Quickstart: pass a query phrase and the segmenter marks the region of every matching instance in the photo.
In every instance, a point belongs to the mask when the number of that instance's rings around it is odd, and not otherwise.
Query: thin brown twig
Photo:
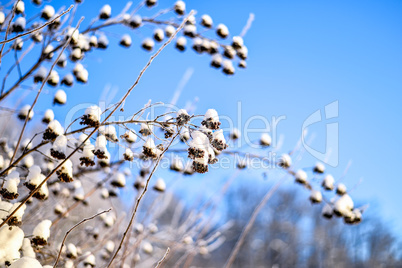
[[[88,218],[86,218],[82,220],[67,231],[64,237],[61,245],[60,248],[57,258],[53,267],[55,268],[57,265],[61,255],[62,251],[63,248],[67,237],[70,233],[72,231],[77,227],[87,221],[91,220],[100,215],[111,211],[111,208],[109,208],[109,209],[96,214]]]
[[[14,6],[13,5],[12,14],[10,20],[9,20],[5,34],[5,39],[7,39],[11,24],[12,20],[13,20],[15,15],[15,11],[17,6],[20,1],[21,0],[17,0]],[[3,44],[1,49],[0,52],[0,62],[1,64],[3,49],[4,51],[5,44]]]
[[[74,5],[71,5],[67,10],[63,12],[59,15],[50,21],[40,26],[29,31],[18,35],[12,38],[5,40],[1,41],[0,44],[4,44],[10,42],[19,38],[33,33],[42,29],[47,26],[51,24],[64,15],[68,13],[72,9]]]

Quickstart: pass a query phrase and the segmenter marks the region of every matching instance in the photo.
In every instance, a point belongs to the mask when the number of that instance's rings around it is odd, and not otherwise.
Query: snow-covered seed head
[[[46,5],[42,10],[41,14],[41,18],[46,19],[44,20],[49,20],[51,18],[55,15],[55,9],[50,5]]]
[[[56,159],[60,159],[58,160],[65,159],[66,157],[67,141],[67,137],[63,135],[61,135],[57,137],[53,144],[53,146],[50,150],[51,156],[55,158]]]
[[[50,44],[48,45],[44,48],[44,49],[42,53],[44,57],[48,60],[51,60],[53,58],[54,54],[54,47]]]
[[[99,18],[105,20],[105,19],[109,19],[111,15],[111,6],[107,4],[105,5],[100,9]]]
[[[76,77],[77,81],[83,83],[87,83],[88,79],[88,71],[85,69],[84,69],[80,71],[76,74]]]
[[[107,35],[100,35],[98,39],[98,45],[97,47],[101,49],[106,49],[108,47],[109,41],[107,37],[105,36]]]
[[[224,136],[223,131],[222,129],[213,133],[213,139],[211,143],[211,144],[216,150],[221,151],[227,148],[228,146],[226,143],[225,137]]]
[[[90,36],[89,41],[89,46],[92,47],[97,47],[98,43],[98,40],[96,36],[95,35],[91,35],[93,36]]]
[[[19,38],[15,40],[12,47],[13,47],[14,50],[22,50],[23,46],[23,40],[20,38]]]
[[[152,244],[146,241],[144,243],[143,241],[142,248],[143,252],[149,255],[152,254],[153,250],[153,248]]]
[[[197,33],[197,30],[195,25],[189,24],[187,25],[185,25],[183,29],[183,33],[184,35],[189,37],[192,38],[196,37]]]
[[[165,28],[165,35],[168,37],[170,37],[175,33],[176,29],[175,27],[171,25],[167,25]]]
[[[288,168],[292,165],[292,161],[291,157],[287,154],[283,154],[280,158],[278,162],[278,165],[283,168]]]
[[[26,120],[27,116],[29,121],[30,120],[31,120],[34,115],[34,114],[33,110],[29,111],[31,108],[31,106],[29,105],[24,105],[21,109],[18,114],[18,118],[22,120]]]
[[[315,204],[316,203],[321,203],[322,201],[322,195],[320,191],[315,190],[311,190],[309,200],[310,198],[311,203]]]
[[[99,125],[102,112],[99,106],[94,105],[89,107],[88,107],[85,111],[83,116],[82,116],[80,124],[85,125],[87,125],[95,127]]]
[[[67,40],[70,38],[71,38],[70,41],[71,44],[77,44],[77,43],[79,39],[79,30],[72,27],[69,27],[67,30],[65,37],[66,41]]]
[[[351,214],[354,207],[354,203],[350,196],[347,194],[345,194],[341,196],[334,204],[333,212],[338,216],[348,217]]]
[[[228,75],[232,75],[236,72],[235,71],[232,61],[228,60],[224,60],[223,63],[223,67],[222,71],[226,74]]]
[[[346,194],[347,190],[347,188],[343,183],[339,183],[337,186],[336,190],[336,194],[340,195],[341,196],[345,194]]]
[[[246,158],[241,158],[243,159],[239,159],[237,163],[237,168],[239,169],[243,169],[247,168],[248,164],[248,159]]]
[[[134,231],[138,234],[139,234],[143,233],[144,229],[144,228],[143,224],[139,223],[136,223],[134,226]]]
[[[237,55],[240,59],[245,60],[247,59],[248,55],[248,50],[246,46],[243,46],[239,49],[237,49]]]
[[[137,135],[136,135],[134,130],[128,130],[120,137],[122,138],[128,143],[130,144],[135,143],[137,139]]]
[[[147,38],[143,40],[142,44],[142,48],[146,50],[147,51],[152,51],[155,45],[155,43],[151,38]]]
[[[61,182],[69,182],[73,181],[73,165],[70,159],[67,159],[65,162],[56,172],[57,175]]]
[[[198,38],[194,38],[193,42],[193,46],[192,47],[196,52],[201,53],[202,53],[202,42],[203,42],[201,38],[197,37]]]
[[[198,173],[204,173],[208,172],[208,168],[209,158],[207,153],[205,153],[203,157],[198,157],[194,158],[193,162],[192,163],[193,170]]]
[[[20,182],[20,180],[19,173],[16,171],[12,171],[5,179],[5,184],[4,182],[3,188],[0,189],[0,193],[3,197],[4,199],[11,200],[18,198],[19,194],[18,193],[18,186]]]
[[[0,25],[2,25],[3,24],[5,20],[5,16],[4,12],[0,11]]]
[[[96,259],[94,255],[92,253],[88,252],[84,255],[87,255],[84,260],[83,262],[84,266],[88,268],[89,267],[95,267],[96,265]]]
[[[73,85],[74,79],[73,75],[69,73],[70,74],[66,74],[63,78],[61,82],[62,85],[67,85],[65,86],[71,87]]]
[[[70,243],[68,245],[67,243],[66,252],[66,257],[72,259],[74,259],[78,257],[77,247],[74,244]]]
[[[171,166],[170,164],[170,169],[174,171],[181,172],[183,171],[184,167],[183,162],[178,158],[174,158],[172,161]]]
[[[155,223],[151,223],[148,225],[148,229],[151,234],[154,234],[158,232],[158,228],[156,224]]]
[[[107,151],[105,154],[104,158],[100,159],[98,156],[98,163],[101,167],[106,168],[104,167],[109,167],[110,165],[110,153]]]
[[[155,6],[157,4],[157,0],[146,0],[145,2],[146,6],[150,8],[151,7]]]
[[[211,17],[209,15],[205,14],[203,16],[202,14],[201,21],[201,25],[207,28],[211,28],[213,25],[213,21]]]
[[[155,29],[153,36],[154,39],[158,42],[164,41],[163,40],[165,36],[164,31],[160,28],[156,28],[158,29]]]
[[[187,123],[190,119],[190,117],[186,110],[184,109],[180,109],[177,113],[176,121],[179,126],[183,126],[183,125],[187,124]]]
[[[137,28],[141,26],[142,22],[142,17],[139,15],[135,15],[133,16],[129,19],[128,23],[131,28]]]
[[[190,175],[194,174],[195,171],[194,170],[192,164],[192,162],[187,162],[184,169],[183,174],[186,175]]]
[[[26,168],[30,168],[34,163],[34,159],[32,155],[27,155],[27,157],[26,155],[22,161],[22,166]]]
[[[134,159],[134,154],[130,148],[126,148],[126,149],[123,155],[124,159],[124,160],[129,161],[133,161]]]
[[[232,45],[234,49],[239,49],[243,46],[244,42],[242,37],[240,36],[234,36],[232,40]]]
[[[357,224],[361,222],[362,220],[362,214],[360,210],[358,209],[353,209],[353,211],[344,217],[344,222],[347,224]]]
[[[325,204],[323,207],[322,211],[321,213],[324,218],[331,219],[333,216],[333,209],[331,205],[329,204]]]
[[[184,15],[186,6],[184,1],[183,1],[180,0],[175,3],[174,8],[175,12],[179,15]]]
[[[242,60],[240,60],[238,64],[239,69],[240,68],[244,68],[243,69],[247,68],[247,64],[246,61]]]
[[[294,176],[295,178],[295,182],[305,185],[304,184],[308,183],[307,182],[307,174],[303,169],[302,171],[301,169],[297,171]]]
[[[194,241],[193,240],[191,236],[188,235],[183,238],[183,243],[187,245],[189,245],[193,244]]]
[[[40,200],[45,200],[47,199],[49,195],[49,192],[46,181],[33,196],[34,197]]]
[[[48,84],[52,86],[57,86],[59,82],[60,78],[57,72],[58,71],[52,70],[49,77],[47,81]]]
[[[80,162],[80,165],[83,166],[85,165],[86,167],[95,165],[94,159],[95,155],[94,156],[93,152],[95,148],[92,144],[86,144],[83,149],[83,156],[78,159],[82,162]]]
[[[103,133],[108,139],[114,141],[114,142],[118,142],[118,140],[116,130],[114,126],[112,125],[108,125],[106,126],[105,127]]]
[[[214,109],[208,109],[204,116],[204,120],[200,123],[207,128],[213,130],[217,130],[221,124],[219,121],[219,117],[217,111]]]
[[[316,173],[317,173],[321,174],[325,172],[325,167],[322,163],[318,162],[314,167],[313,171]]]
[[[222,66],[222,60],[223,62],[222,55],[218,53],[217,53],[212,56],[211,65],[212,67],[219,68]]]
[[[126,183],[126,179],[124,174],[120,172],[117,172],[113,177],[111,183],[112,186],[121,188],[125,187]]]
[[[67,63],[67,58],[65,54],[63,52],[57,62],[57,66],[61,67],[62,68],[66,67]]]
[[[236,52],[233,47],[229,46],[225,46],[224,50],[224,54],[223,54],[226,58],[230,59],[234,59],[235,55],[236,57]]]
[[[71,61],[73,61],[74,62],[82,59],[84,55],[84,52],[83,54],[81,48],[75,47],[77,48],[75,48],[71,51],[70,56]]]
[[[322,187],[326,190],[332,190],[334,189],[334,185],[335,181],[332,175],[329,174],[325,176],[322,182]]]
[[[73,74],[76,75],[83,70],[84,70],[84,66],[80,63],[76,63],[73,70]]]
[[[126,34],[124,34],[121,39],[120,41],[120,45],[122,45],[124,47],[130,47],[132,43],[132,40],[130,35]]]
[[[158,149],[155,144],[153,139],[151,137],[147,139],[147,140],[143,146],[143,154],[147,157],[153,158],[157,158],[158,156]]]
[[[266,133],[263,133],[260,138],[260,145],[263,146],[270,146],[272,142],[272,139],[270,135]]]
[[[166,189],[166,185],[165,181],[161,178],[158,178],[154,186],[153,187],[154,190],[160,192],[164,192]]]
[[[53,140],[58,136],[62,135],[64,133],[64,129],[61,125],[57,120],[52,120],[48,125],[43,135],[43,139],[46,140]]]
[[[26,178],[26,182],[24,184],[28,189],[32,191],[33,190],[45,179],[45,177],[42,173],[41,175],[41,170],[39,166],[35,165],[34,165],[30,167],[29,170],[28,174]]]
[[[223,24],[219,24],[216,29],[216,32],[218,36],[222,38],[226,38],[229,34],[229,31],[226,25]]]
[[[54,114],[53,110],[49,109],[48,108],[45,112],[45,113],[42,119],[42,122],[47,124],[54,120]]]
[[[85,197],[85,193],[83,187],[79,187],[74,189],[73,199],[76,201],[83,201]]]
[[[230,139],[235,140],[236,140],[240,138],[241,134],[239,130],[240,129],[234,128],[233,128],[230,133]]]
[[[11,31],[17,33],[19,33],[25,31],[26,24],[26,20],[25,17],[18,17],[12,25],[11,27]]]
[[[18,14],[24,13],[25,9],[25,3],[22,1],[20,1],[16,3],[15,9],[15,13]]]
[[[183,128],[180,133],[180,140],[183,142],[185,142],[189,140],[190,138],[190,133],[188,128],[187,127],[183,127]]]
[[[93,152],[98,158],[99,159],[107,159],[107,140],[105,136],[103,135],[99,135],[96,140],[96,146]]]
[[[67,210],[64,206],[60,204],[56,204],[54,208],[54,210],[53,210],[56,215],[61,215],[67,212]]]
[[[31,35],[32,40],[36,43],[41,43],[43,40],[43,34],[39,31],[36,32]]]
[[[180,51],[184,51],[186,47],[187,41],[185,37],[181,36],[182,37],[178,37],[176,43],[176,48]]]
[[[135,179],[137,180],[133,183],[135,184],[133,185],[135,189],[140,190],[144,188],[146,184],[145,179],[143,177],[139,176]]]
[[[33,233],[33,238],[31,239],[31,243],[36,246],[43,246],[47,244],[47,241],[50,236],[50,228],[52,224],[53,223],[49,220],[43,220],[34,228]]]
[[[148,136],[152,134],[152,125],[149,125],[145,123],[142,123],[140,126],[140,128],[139,133],[144,136]]]
[[[67,96],[64,90],[60,89],[55,93],[53,101],[53,104],[58,104],[62,105],[66,103],[67,99]]]

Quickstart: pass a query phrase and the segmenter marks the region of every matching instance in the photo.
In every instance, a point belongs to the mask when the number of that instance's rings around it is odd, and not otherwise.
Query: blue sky
[[[400,233],[402,224],[400,210],[402,182],[398,174],[401,146],[397,139],[401,134],[402,50],[402,34],[401,1],[299,1],[273,1],[204,0],[200,1],[186,1],[188,9],[195,8],[199,15],[209,13],[216,23],[223,22],[228,26],[231,34],[239,35],[251,12],[255,14],[255,21],[244,39],[249,50],[248,69],[238,71],[233,77],[228,77],[209,67],[209,57],[197,54],[190,50],[179,54],[172,44],[157,58],[126,103],[126,114],[134,112],[150,99],[168,103],[188,67],[194,70],[179,99],[178,106],[184,106],[198,96],[197,112],[201,113],[209,108],[216,108],[220,114],[236,118],[238,101],[242,102],[242,122],[254,115],[262,115],[268,118],[284,115],[287,119],[279,124],[278,132],[285,137],[283,151],[291,151],[301,134],[301,127],[305,119],[315,111],[334,101],[339,101],[339,117],[330,122],[339,122],[339,166],[328,170],[336,176],[340,177],[350,160],[352,164],[344,180],[349,187],[359,184],[351,195],[355,198],[368,201],[379,206],[381,215]],[[62,116],[74,105],[84,102],[97,102],[106,85],[116,89],[115,96],[109,94],[108,101],[116,101],[134,81],[139,71],[149,58],[149,54],[139,48],[141,40],[150,32],[134,32],[126,27],[108,28],[110,50],[90,52],[84,62],[89,71],[90,81],[87,85],[81,85],[66,90],[69,98],[68,105],[55,108],[56,116]],[[113,13],[121,10],[126,1],[87,1],[76,15],[86,14],[85,26],[105,3],[111,3]],[[312,143],[317,148],[322,148],[325,140],[325,122],[317,124],[311,131],[318,137]],[[133,39],[133,47],[126,49],[118,46],[119,36],[124,33],[130,33]],[[40,98],[39,109],[49,103],[52,97],[51,93]],[[317,161],[306,153],[303,163],[307,166]],[[172,6],[174,1],[161,1],[159,7]],[[154,14],[155,10],[146,10],[141,14]],[[55,6],[60,8],[62,3],[55,1]],[[73,69],[71,64],[66,68]]]

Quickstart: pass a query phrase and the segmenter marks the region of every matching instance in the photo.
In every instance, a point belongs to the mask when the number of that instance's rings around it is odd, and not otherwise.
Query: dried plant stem
[[[27,124],[30,118],[29,115],[35,106],[40,95],[52,72],[58,61],[70,42],[72,37],[72,33],[68,39],[67,39],[60,52],[58,56],[52,65],[47,76],[43,82],[31,106],[25,119],[23,127],[21,131],[13,154],[10,160],[10,164],[14,159],[19,148],[20,143],[25,130]],[[77,31],[77,30],[84,18],[83,16],[79,21],[76,27],[75,26],[74,32]],[[71,6],[69,10],[73,7]]]
[[[237,241],[235,246],[231,253],[229,258],[224,267],[226,268],[230,268],[235,260],[236,257],[241,247],[244,242],[246,237],[250,231],[258,215],[262,209],[266,204],[268,201],[277,190],[284,180],[284,176],[269,190],[258,205],[254,210],[248,222],[244,228],[238,240]]]
[[[155,267],[156,268],[160,267],[161,265],[168,255],[170,251],[170,248],[168,247],[164,255],[161,260],[160,259]]]
[[[10,20],[9,20],[5,34],[5,39],[7,39],[11,24],[12,20],[13,20],[15,15],[15,11],[17,6],[20,1],[21,0],[17,0],[14,6],[13,5],[12,14]],[[4,48],[5,44],[3,44],[0,51],[0,64],[2,60],[2,55]]]
[[[100,215],[108,212],[112,210],[111,209],[110,207],[109,209],[96,214],[88,218],[86,218],[82,220],[67,231],[64,237],[61,245],[60,248],[57,258],[53,267],[55,268],[57,265],[60,258],[61,254],[63,248],[67,237],[71,232],[72,231],[77,227],[87,221],[91,220]]]
[[[162,152],[156,161],[156,162],[150,174],[147,179],[144,189],[141,194],[136,201],[136,203],[129,222],[117,249],[111,259],[107,267],[110,267],[113,262],[115,259],[118,253],[122,247],[124,241],[127,235],[130,230],[133,223],[140,203],[146,192],[147,192],[150,180],[158,167],[161,159],[163,158],[164,153],[168,150],[170,146],[176,138],[180,133],[180,131],[178,131],[176,135],[172,138],[170,142]]]
[[[63,12],[59,15],[50,21],[34,29],[24,33],[18,35],[14,37],[0,42],[0,44],[4,44],[15,40],[22,37],[33,33],[40,30],[56,21],[58,19],[69,12],[73,7],[75,5],[71,5],[67,10]]]

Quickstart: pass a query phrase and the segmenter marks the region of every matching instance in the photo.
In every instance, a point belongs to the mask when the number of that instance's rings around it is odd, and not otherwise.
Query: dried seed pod
[[[181,36],[182,37],[178,37],[176,43],[176,48],[180,51],[184,51],[186,48],[187,41],[185,37]]]
[[[292,161],[291,157],[287,154],[283,154],[280,158],[278,162],[278,165],[283,168],[289,168],[291,166],[292,162]]]
[[[222,55],[218,53],[217,53],[213,55],[212,54],[211,66],[216,68],[220,68],[222,65],[222,60],[223,62]]]
[[[133,16],[129,19],[128,24],[131,28],[137,28],[141,26],[142,22],[142,17],[138,15],[135,15]]]
[[[298,184],[306,185],[307,183],[307,174],[303,169],[302,171],[301,169],[296,172],[294,178],[295,176],[295,182],[300,183]]]
[[[137,139],[137,135],[136,135],[134,130],[127,130],[124,135],[121,136],[121,138],[125,139],[126,142],[130,144],[131,144],[135,143]]]
[[[45,5],[43,9],[42,8],[41,17],[42,18],[46,20],[49,20],[51,18],[55,15],[55,8],[54,10],[53,6],[49,5]]]
[[[109,19],[111,15],[111,6],[107,4],[105,5],[101,8],[99,15],[99,18],[103,20]]]
[[[12,171],[5,179],[4,185],[3,186],[0,190],[0,194],[2,195],[4,199],[11,200],[18,198],[19,194],[18,193],[18,186],[20,182],[20,177],[18,172],[16,171]]]
[[[334,185],[335,181],[332,175],[329,174],[325,176],[322,182],[322,187],[326,190],[332,190],[334,189]]]
[[[35,74],[34,77],[34,83],[43,82],[45,79],[48,73],[47,69],[45,67],[41,66]]]
[[[19,17],[15,20],[16,21],[12,23],[11,28],[11,32],[18,33],[24,32],[25,30],[26,25],[26,21],[25,17]]]
[[[146,0],[145,2],[146,6],[150,8],[151,7],[155,6],[157,4],[157,0]]]
[[[310,198],[311,203],[315,204],[317,203],[321,203],[322,201],[322,195],[320,191],[315,190],[311,190],[309,200]]]
[[[67,96],[64,90],[59,89],[55,94],[54,96],[53,103],[54,104],[58,104],[62,105],[65,104],[67,100]]]
[[[212,19],[209,15],[205,14],[206,15],[202,15],[201,20],[201,25],[207,28],[212,28],[213,24],[213,20]]]
[[[83,116],[82,116],[80,124],[83,125],[87,125],[95,127],[99,125],[102,112],[99,106],[93,105],[86,109]]]
[[[176,28],[171,25],[167,25],[164,30],[165,32],[166,37],[168,37],[168,38],[172,36],[173,36],[174,32],[175,34]]]
[[[219,24],[216,29],[216,32],[218,36],[222,38],[226,38],[229,34],[229,31],[226,25],[223,24]]]
[[[164,31],[162,29],[158,28],[156,29],[155,30],[153,36],[154,39],[158,42],[164,41],[163,40],[165,36]]]
[[[61,182],[72,182],[73,180],[73,165],[70,159],[67,159],[65,162],[56,172],[57,175]]]
[[[120,41],[120,45],[122,45],[124,47],[130,47],[132,43],[132,39],[131,39],[130,35],[126,34],[124,35],[123,35]]]
[[[317,173],[321,174],[325,172],[325,167],[322,163],[318,162],[314,167],[313,171],[316,173]]]
[[[33,110],[29,111],[31,108],[31,106],[29,105],[24,105],[21,109],[18,114],[18,118],[21,120],[26,120],[27,116],[29,121],[30,120],[31,120],[34,115],[34,114]]]
[[[47,244],[47,241],[50,236],[50,228],[52,224],[53,223],[49,220],[43,220],[34,228],[33,233],[33,238],[31,239],[31,243],[36,246],[43,246]]]
[[[52,120],[48,125],[43,135],[43,139],[46,140],[53,140],[64,133],[64,129],[57,120]]]
[[[239,49],[243,46],[244,42],[242,37],[240,36],[234,36],[232,39],[232,47],[235,49]]]
[[[104,49],[106,49],[108,47],[109,43],[109,41],[105,35],[102,35],[98,37],[98,39],[97,48]]]
[[[197,33],[197,30],[195,25],[191,25],[192,24],[188,25],[185,25],[183,29],[183,33],[184,35],[189,37],[192,38],[196,37]]]
[[[152,39],[148,38],[147,38],[143,40],[142,44],[142,48],[146,50],[147,51],[152,51],[155,45],[154,41]]]
[[[184,15],[186,6],[184,2],[180,0],[175,3],[174,8],[175,12],[179,15]]]
[[[58,85],[60,79],[58,74],[57,71],[53,70],[52,70],[49,77],[47,81],[48,84],[55,87],[56,86]]]
[[[222,69],[225,74],[229,75],[233,75],[235,72],[235,71],[232,61],[228,60],[224,60],[223,63],[223,69]]]
[[[347,189],[345,185],[343,183],[339,183],[337,186],[336,190],[336,194],[340,195],[341,196],[347,193]]]
[[[219,121],[219,117],[217,111],[214,109],[208,109],[204,116],[204,120],[200,123],[207,128],[213,130],[217,130],[221,124]]]
[[[239,68],[243,68],[243,69],[247,68],[247,64],[246,61],[242,60],[240,62],[239,60],[238,66]]]

